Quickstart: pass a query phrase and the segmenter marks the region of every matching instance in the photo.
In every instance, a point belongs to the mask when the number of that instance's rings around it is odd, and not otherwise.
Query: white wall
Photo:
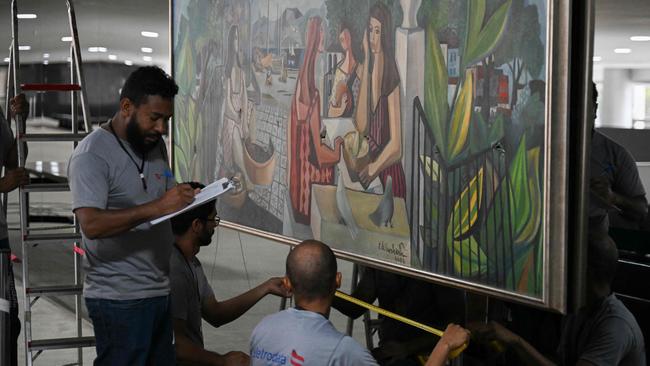
[[[602,90],[598,107],[601,127],[632,128],[632,98],[633,82],[631,78],[631,70],[627,69],[618,69],[608,68],[603,70],[602,79]]]

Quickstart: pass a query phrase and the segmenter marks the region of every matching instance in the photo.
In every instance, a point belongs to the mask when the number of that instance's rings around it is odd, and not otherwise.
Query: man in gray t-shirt
[[[601,232],[597,232],[589,239],[587,271],[587,305],[574,314],[566,317],[558,349],[558,364],[568,366],[576,365],[581,366],[645,366],[646,361],[644,337],[634,317],[624,305],[611,291],[611,282],[615,275],[618,256],[616,246],[612,240]],[[478,342],[488,343],[497,340],[514,350],[524,365],[550,365],[554,364],[522,338],[497,323],[493,322],[486,325],[478,325],[471,328],[473,337]]]
[[[214,201],[210,201],[172,218],[171,223],[176,240],[170,261],[170,278],[173,321],[177,361],[182,364],[221,365],[249,365],[249,357],[241,352],[229,352],[223,355],[205,350],[202,331],[202,319],[216,327],[232,322],[243,314],[268,293],[288,297],[288,292],[283,288],[281,278],[272,278],[253,289],[226,301],[217,301],[213,291],[206,278],[201,263],[196,256],[202,247],[210,244],[216,227],[219,223]],[[201,184],[194,182],[190,183],[193,188],[204,188]]]
[[[287,257],[286,268],[286,275],[283,280],[285,287],[293,292],[296,307],[265,317],[255,328],[250,340],[251,366],[288,365],[326,365],[349,366],[377,365],[376,361],[367,349],[358,344],[354,339],[337,331],[328,319],[334,294],[341,282],[341,273],[337,271],[336,258],[329,247],[319,241],[307,240],[295,247]],[[445,364],[450,351],[459,347],[469,339],[469,332],[456,325],[450,325],[430,355],[427,366],[436,366]]]
[[[95,130],[78,145],[69,161],[68,175],[73,201],[73,210],[80,223],[83,238],[85,278],[84,295],[88,312],[94,326],[97,356],[94,365],[174,365],[171,321],[169,315],[169,258],[172,250],[173,238],[169,221],[153,226],[148,221],[183,208],[192,201],[196,192],[188,185],[176,185],[168,166],[167,155],[161,136],[167,132],[167,123],[173,112],[173,98],[179,89],[172,79],[157,67],[142,67],[130,74],[121,91],[119,110],[109,123]]]

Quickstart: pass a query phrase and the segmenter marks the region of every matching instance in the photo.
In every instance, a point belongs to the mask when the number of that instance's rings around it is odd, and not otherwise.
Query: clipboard
[[[160,223],[194,208],[214,199],[230,190],[235,188],[235,182],[227,178],[222,178],[203,188],[195,197],[193,202],[189,205],[178,211],[166,215],[150,221],[152,226]]]

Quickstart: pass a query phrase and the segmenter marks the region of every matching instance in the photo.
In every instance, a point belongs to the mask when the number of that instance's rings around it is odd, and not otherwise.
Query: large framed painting
[[[172,72],[181,89],[175,103],[172,140],[173,165],[178,181],[198,180],[206,183],[222,177],[236,177],[242,183],[238,190],[218,201],[219,213],[230,227],[289,244],[313,237],[331,245],[340,257],[385,269],[541,307],[564,311],[566,224],[568,14],[562,1],[552,0],[170,0]]]

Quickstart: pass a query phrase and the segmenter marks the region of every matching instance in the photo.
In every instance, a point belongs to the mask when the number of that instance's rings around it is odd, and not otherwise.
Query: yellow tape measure
[[[365,302],[339,291],[336,291],[335,296],[350,302],[374,312],[410,325],[441,337],[443,336],[444,332],[434,328],[412,320],[395,313],[386,310]],[[449,358],[454,359],[467,348],[468,344],[466,343],[450,352]]]

